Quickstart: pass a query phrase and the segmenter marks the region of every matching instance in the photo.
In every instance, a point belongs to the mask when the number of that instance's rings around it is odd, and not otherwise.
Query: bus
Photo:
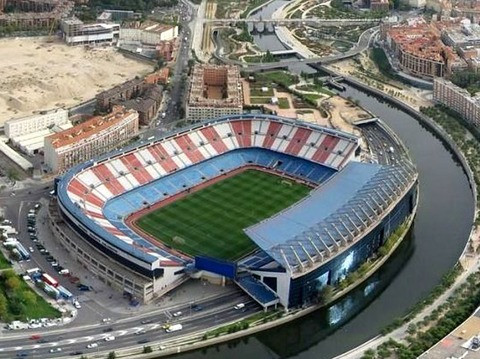
[[[28,260],[30,259],[30,255],[29,251],[20,243],[18,242],[16,243],[16,247],[19,252],[21,256],[24,260]]]
[[[54,287],[57,287],[58,285],[58,281],[56,280],[51,276],[47,273],[43,273],[42,276],[42,280],[47,283]]]

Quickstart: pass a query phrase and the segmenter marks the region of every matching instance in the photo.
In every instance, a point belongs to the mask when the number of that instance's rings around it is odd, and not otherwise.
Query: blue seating
[[[245,148],[227,152],[227,153],[211,158],[181,170],[172,173],[125,193],[106,202],[103,210],[104,216],[138,244],[148,246],[148,243],[123,224],[123,218],[145,207],[146,203],[150,205],[183,191],[187,188],[194,186],[237,168],[250,164],[254,164],[271,168],[276,165],[275,169],[294,176],[320,184],[331,176],[335,171],[319,164],[297,157],[260,148]],[[258,255],[245,264],[247,267],[262,266],[268,263],[273,259],[261,250]]]
[[[258,302],[263,305],[272,305],[278,302],[278,298],[274,292],[267,287],[261,282],[256,279],[251,275],[246,275],[237,278],[236,281],[239,286],[244,290],[254,299]]]

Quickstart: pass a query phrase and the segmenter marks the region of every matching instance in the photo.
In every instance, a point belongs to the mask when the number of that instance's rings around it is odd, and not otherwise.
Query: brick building
[[[241,114],[243,111],[243,96],[239,70],[236,66],[205,65],[201,64],[194,67],[190,82],[190,89],[186,108],[187,120],[198,120],[209,119],[222,116],[234,114]]]
[[[64,131],[55,134],[45,138],[44,151],[46,165],[55,173],[60,173],[77,164],[81,163],[105,153],[119,146],[137,134],[139,127],[139,115],[135,110],[127,109],[122,106],[115,106],[110,114],[103,116],[97,116],[85,122]]]

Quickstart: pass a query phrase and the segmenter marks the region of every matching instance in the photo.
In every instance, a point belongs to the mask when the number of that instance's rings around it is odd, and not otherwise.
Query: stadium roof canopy
[[[306,198],[281,212],[259,223],[245,229],[245,233],[262,249],[285,268],[292,270],[304,266],[310,262],[321,262],[342,246],[346,246],[382,215],[387,207],[395,200],[409,183],[410,175],[405,167],[388,166],[366,163],[352,162],[321,186],[311,192]]]

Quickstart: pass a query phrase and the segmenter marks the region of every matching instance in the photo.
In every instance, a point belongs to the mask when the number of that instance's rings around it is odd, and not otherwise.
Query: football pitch
[[[135,223],[143,230],[167,245],[189,255],[204,255],[227,260],[236,260],[255,250],[256,245],[244,234],[243,229],[273,215],[304,197],[310,192],[310,188],[275,175],[255,170],[247,170],[234,176],[222,180],[145,215]]]

